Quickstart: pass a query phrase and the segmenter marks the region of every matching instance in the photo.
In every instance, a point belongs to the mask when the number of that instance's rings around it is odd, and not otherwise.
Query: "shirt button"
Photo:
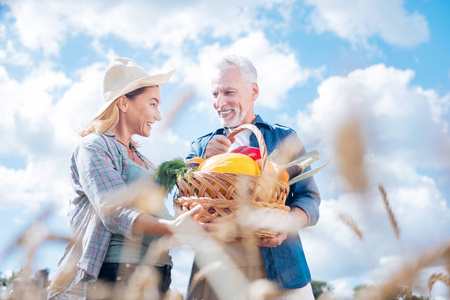
[[[127,268],[131,267],[130,266],[129,262],[128,264],[127,262],[125,266],[127,267],[125,268]]]

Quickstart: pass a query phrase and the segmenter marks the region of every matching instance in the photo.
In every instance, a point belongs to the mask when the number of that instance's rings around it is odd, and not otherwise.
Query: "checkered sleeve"
[[[126,205],[118,195],[126,196],[127,187],[121,175],[121,159],[120,154],[110,150],[106,141],[103,138],[99,137],[93,141],[89,140],[80,144],[74,157],[79,177],[80,184],[89,200],[106,229],[112,233],[124,235],[133,238],[132,230],[133,224],[140,212],[131,208],[124,207]]]

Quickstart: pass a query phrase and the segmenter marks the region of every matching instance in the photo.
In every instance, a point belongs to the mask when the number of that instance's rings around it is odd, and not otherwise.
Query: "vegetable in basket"
[[[276,164],[269,161],[267,161],[267,168],[268,166],[267,172],[269,176],[272,176],[278,179],[279,180],[287,182],[289,179],[289,175],[286,170],[282,167],[277,165]],[[257,164],[260,170],[262,170],[262,161],[263,160],[259,159],[255,161]]]
[[[197,167],[187,167],[187,165],[182,158],[177,158],[172,160],[161,163],[156,171],[155,176],[155,181],[160,185],[168,192],[170,192],[179,179],[180,177],[187,176],[194,171]]]
[[[254,160],[248,156],[244,154],[238,153],[222,153],[209,158],[202,163],[197,169],[197,171],[204,172],[211,172],[232,173],[241,174],[256,175],[260,175],[260,170],[258,166]]]
[[[232,153],[239,153],[244,154],[250,157],[255,161],[262,158],[261,157],[260,149],[255,147],[247,146],[240,146],[230,152]]]
[[[291,180],[297,177],[303,173],[306,168],[319,159],[319,154],[317,150],[314,150],[303,155],[286,164],[283,166],[289,175],[289,180]]]
[[[198,157],[194,157],[188,161],[185,166],[187,168],[198,168],[198,167],[205,159]]]

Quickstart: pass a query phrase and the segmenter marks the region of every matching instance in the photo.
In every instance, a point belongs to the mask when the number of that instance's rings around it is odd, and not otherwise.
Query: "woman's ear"
[[[126,96],[122,95],[118,100],[117,105],[120,111],[125,112],[127,111],[128,107],[128,98]]]

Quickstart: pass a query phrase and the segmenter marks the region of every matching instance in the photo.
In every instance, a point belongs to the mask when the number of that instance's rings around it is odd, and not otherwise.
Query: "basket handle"
[[[259,129],[255,126],[251,124],[243,124],[232,131],[227,137],[229,140],[236,135],[241,132],[248,129],[254,133],[257,139],[259,145],[259,149],[261,154],[262,168],[262,173],[267,174],[268,172],[268,158],[266,145],[262,134]]]

